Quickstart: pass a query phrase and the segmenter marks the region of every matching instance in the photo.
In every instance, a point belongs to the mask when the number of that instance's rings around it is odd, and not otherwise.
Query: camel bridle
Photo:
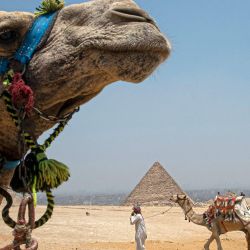
[[[67,166],[54,160],[48,160],[44,152],[64,129],[75,112],[79,111],[79,106],[71,112],[61,117],[47,115],[38,108],[33,106],[35,103],[33,91],[30,86],[26,84],[23,78],[26,68],[36,51],[40,50],[45,44],[54,25],[60,10],[55,11],[40,15],[35,18],[31,26],[27,32],[20,46],[11,58],[6,58],[0,57],[0,76],[3,75],[3,91],[1,95],[5,103],[6,109],[18,130],[19,155],[21,155],[21,159],[13,161],[7,159],[0,153],[1,164],[0,169],[9,170],[17,170],[19,167],[18,183],[12,182],[11,185],[15,192],[26,192],[32,190],[34,194],[38,191],[46,191],[58,186],[64,181],[68,180],[69,176],[69,172]],[[53,122],[58,124],[54,131],[45,141],[43,145],[39,145],[36,139],[24,129],[23,123],[25,119],[29,119],[31,112],[35,112],[39,117],[47,121]],[[33,163],[24,169],[24,163],[29,155],[31,156],[28,160],[33,160]],[[32,169],[28,181],[24,178],[28,177],[26,169]],[[46,175],[42,168],[46,167],[46,163],[49,170]],[[25,156],[26,152],[30,150],[29,154]],[[38,173],[39,169],[43,172]],[[34,166],[38,166],[36,170]]]
[[[184,211],[185,213],[184,212],[185,218],[186,221],[188,217],[190,223],[190,219],[188,214],[192,211],[192,206],[191,208],[190,202],[186,195],[182,198],[183,197],[179,197],[178,193],[177,196],[177,203],[183,208],[186,202],[186,205],[190,205],[190,209],[189,207],[188,211]]]
[[[47,222],[52,216],[54,205],[54,198],[50,190],[60,185],[63,181],[67,181],[70,175],[67,166],[57,161],[47,158],[45,154],[46,149],[63,130],[75,112],[79,111],[79,107],[62,117],[51,116],[44,113],[34,106],[33,90],[27,85],[23,79],[26,69],[26,67],[32,58],[35,52],[42,48],[45,44],[53,27],[59,11],[59,10],[50,13],[42,14],[35,18],[24,38],[21,45],[11,58],[6,58],[0,57],[0,76],[3,75],[3,85],[4,89],[0,96],[4,99],[7,111],[16,126],[18,130],[18,140],[20,145],[22,158],[16,161],[9,161],[0,153],[0,170],[16,170],[23,186],[20,190],[14,189],[17,192],[22,192],[24,196],[20,205],[19,211],[19,215],[16,223],[9,215],[9,210],[12,205],[12,197],[4,187],[0,187],[0,194],[7,200],[7,205],[3,208],[2,215],[4,221],[9,227],[14,228],[14,240],[12,244],[0,250],[11,249],[16,249],[23,244],[27,244],[25,249],[36,250],[38,246],[36,240],[30,237],[32,230],[41,226]],[[36,140],[28,132],[24,131],[22,123],[25,118],[29,116],[29,111],[35,111],[43,120],[52,121],[59,124],[54,131],[44,143],[43,145],[39,145]],[[48,205],[46,211],[39,220],[35,221],[34,214],[34,208],[36,201],[36,191],[46,191]],[[33,154],[34,162],[29,177],[26,170],[31,167],[25,166],[27,157]],[[29,212],[29,223],[25,222],[25,214],[26,206],[28,206]],[[30,153],[25,156],[25,152],[30,150]],[[22,98],[22,102],[16,102]]]

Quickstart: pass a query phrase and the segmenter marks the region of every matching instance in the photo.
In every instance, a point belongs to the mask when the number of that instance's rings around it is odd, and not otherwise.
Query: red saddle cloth
[[[215,200],[214,201],[214,205],[216,209],[220,211],[224,214],[227,214],[225,213],[230,212],[235,209],[234,208],[236,203],[236,197],[234,196],[216,196]]]

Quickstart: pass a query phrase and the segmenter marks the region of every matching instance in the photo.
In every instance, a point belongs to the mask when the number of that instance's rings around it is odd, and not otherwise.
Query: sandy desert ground
[[[33,232],[33,236],[39,241],[39,249],[43,250],[130,250],[135,249],[134,238],[134,227],[129,224],[129,216],[131,212],[131,208],[127,207],[105,206],[76,206],[74,207],[56,206],[53,217],[47,224]],[[206,228],[195,225],[184,220],[184,216],[180,208],[175,207],[165,214],[160,214],[168,208],[166,207],[147,207],[143,209],[143,214],[145,218],[148,234],[148,238],[146,246],[146,250],[201,250],[205,241],[210,235]],[[239,232],[233,232],[221,237],[224,250],[242,250],[246,249],[246,244],[244,234]],[[10,229],[1,221],[0,224],[0,248],[11,242],[12,238]],[[37,209],[37,218],[46,209],[40,205]],[[12,217],[15,218],[17,213],[17,206],[11,210]],[[196,211],[202,213],[206,208],[197,208]],[[211,250],[215,250],[215,244],[213,244]],[[90,216],[86,216],[86,212],[90,212]]]

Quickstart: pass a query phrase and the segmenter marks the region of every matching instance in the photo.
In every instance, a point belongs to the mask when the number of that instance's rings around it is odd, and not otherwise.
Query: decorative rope
[[[6,190],[1,187],[0,188],[0,195],[1,195],[5,198],[7,203],[5,207],[3,208],[2,213],[2,217],[6,225],[7,225],[12,228],[14,228],[16,226],[16,222],[9,216],[9,210],[13,203],[12,197],[11,196]]]
[[[11,94],[7,91],[5,90],[2,94],[3,98],[5,102],[6,108],[11,117],[13,121],[16,126],[17,127],[19,128],[20,127],[20,123],[19,118],[17,114],[16,110],[13,105],[11,100],[12,98]]]
[[[35,226],[34,229],[35,229],[42,226],[43,225],[51,218],[53,212],[54,206],[54,196],[53,196],[51,191],[49,190],[46,191],[47,201],[47,208],[45,212],[40,219],[35,222]]]
[[[55,122],[58,123],[64,121],[71,115],[72,115],[72,112],[68,113],[65,115],[61,117],[49,115],[46,114],[36,107],[33,107],[33,109],[40,117],[41,118],[47,121]],[[79,107],[75,109],[75,112],[79,111]]]
[[[14,238],[12,244],[9,245],[3,248],[2,249],[2,250],[13,249],[20,250],[21,248],[20,246],[25,244],[25,249],[33,250],[37,250],[38,248],[38,243],[36,239],[32,238],[31,234],[35,224],[35,214],[32,195],[28,193],[25,193],[22,199],[19,207],[17,221],[13,231],[13,234]],[[28,215],[29,219],[27,224],[26,222],[25,216],[26,214],[26,207],[28,207]]]
[[[59,10],[64,7],[64,0],[43,0],[40,6],[37,8],[36,17],[32,25],[26,34],[22,44],[13,56],[14,60],[19,62],[23,69],[21,73],[14,73],[15,69],[8,58],[0,57],[0,75],[5,74],[2,83],[5,90],[1,93],[0,98],[3,98],[6,105],[6,109],[22,137],[22,140],[31,151],[26,157],[31,156],[27,161],[30,165],[30,169],[26,168],[29,172],[29,179],[27,184],[25,179],[28,176],[25,173],[25,178],[22,176],[22,181],[27,192],[28,187],[33,190],[36,205],[36,192],[40,190],[46,192],[48,204],[46,211],[38,221],[34,222],[34,208],[33,199],[30,193],[27,193],[28,196],[23,198],[22,202],[19,209],[19,215],[17,223],[9,217],[9,210],[13,203],[11,195],[0,186],[0,194],[5,197],[7,203],[2,212],[2,216],[5,223],[14,229],[14,234],[15,238],[12,245],[7,246],[7,248],[19,249],[21,244],[26,244],[26,249],[35,250],[39,247],[36,240],[31,238],[31,232],[33,228],[39,227],[46,223],[52,215],[54,206],[54,198],[50,189],[56,187],[69,178],[69,172],[67,166],[55,160],[47,159],[45,151],[62,131],[72,117],[76,110],[70,114],[65,116],[65,120],[60,120],[59,124],[51,135],[45,141],[43,145],[38,145],[36,141],[28,132],[24,132],[22,126],[22,122],[26,115],[29,115],[34,108],[34,97],[32,89],[26,84],[22,78],[27,65],[33,56],[36,50],[42,47],[45,41],[46,41],[56,19]],[[29,208],[29,224],[25,224],[25,209],[28,204]],[[0,170],[6,161],[0,154]],[[22,163],[18,165],[22,168]],[[54,119],[53,121],[59,121]],[[14,245],[16,242],[18,245]]]
[[[3,208],[2,213],[2,217],[5,224],[12,228],[15,228],[16,224],[16,222],[11,218],[9,214],[9,210],[11,207],[13,203],[12,197],[6,190],[1,187],[0,188],[0,195],[1,195],[5,198],[7,203],[5,207]],[[47,200],[47,207],[45,212],[41,217],[41,218],[34,222],[34,228],[35,229],[42,226],[43,225],[51,218],[53,212],[54,206],[54,197],[52,194],[51,190],[47,190],[46,192]]]
[[[52,134],[45,140],[44,144],[39,146],[39,148],[43,150],[43,151],[48,148],[51,144],[59,135],[64,129],[68,122],[72,117],[75,112],[78,112],[79,108],[76,108],[71,114],[66,117],[64,121],[61,121],[58,125],[54,130]],[[12,98],[11,94],[7,91],[5,90],[3,93],[3,97],[8,111],[11,117],[15,124],[19,129],[20,126],[20,122],[18,117],[17,112],[12,102]],[[37,148],[38,146],[34,141],[30,135],[29,133],[25,132],[24,134],[23,132],[24,140],[28,148],[32,150]]]
[[[34,103],[34,98],[32,89],[27,85],[25,83],[22,76],[25,72],[26,66],[30,61],[36,50],[42,46],[47,39],[56,19],[59,10],[64,7],[64,0],[43,0],[41,4],[37,9],[36,16],[31,26],[27,32],[23,40],[21,45],[14,54],[11,59],[0,57],[0,74],[3,75],[3,81],[2,83],[5,90],[1,95],[4,99],[7,110],[19,131],[23,141],[37,159],[33,160],[33,165],[31,171],[31,180],[28,184],[30,189],[37,190],[44,190],[56,187],[69,178],[69,172],[67,166],[54,160],[48,160],[44,152],[44,151],[66,126],[68,120],[59,124],[52,135],[46,140],[44,145],[38,145],[36,141],[29,133],[23,131],[22,126],[22,122],[26,115],[29,115],[33,109]],[[22,70],[19,69],[21,65]]]
[[[44,152],[51,144],[55,139],[64,129],[67,124],[67,122],[71,119],[73,115],[78,109],[71,113],[73,114],[67,116],[66,120],[59,123],[59,125],[55,128],[53,132],[45,141],[43,145],[39,145],[35,142],[30,134],[26,132],[22,133],[23,138],[26,145],[32,151],[26,157],[28,165],[27,172],[28,178],[28,185],[33,192],[34,200],[35,205],[36,203],[36,192],[39,191],[47,191],[45,190],[58,187],[62,182],[67,181],[70,175],[67,166],[62,163],[52,159],[48,159]],[[12,96],[6,89],[3,93],[3,97],[8,111],[12,119],[17,127],[20,128],[21,123],[18,116],[17,112],[12,102]]]
[[[56,128],[55,128],[53,133],[47,138],[42,146],[45,149],[47,149],[51,144],[59,135],[64,129],[68,122],[72,117],[74,113],[79,111],[79,108],[76,108],[73,112],[66,117],[65,120],[60,122]]]

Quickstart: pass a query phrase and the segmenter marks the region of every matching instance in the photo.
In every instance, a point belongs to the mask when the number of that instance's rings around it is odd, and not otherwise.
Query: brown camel
[[[177,203],[183,210],[185,215],[189,220],[198,225],[204,226],[208,228],[208,230],[212,232],[212,234],[204,246],[204,250],[209,250],[209,247],[211,243],[215,240],[216,240],[218,250],[223,250],[220,239],[220,235],[228,232],[235,231],[241,231],[245,233],[246,235],[247,244],[248,248],[246,249],[250,250],[250,226],[247,222],[243,223],[245,222],[237,216],[236,216],[234,221],[230,221],[226,220],[219,216],[211,221],[211,228],[208,226],[203,216],[203,214],[197,214],[193,209],[192,204],[188,197],[184,195],[175,195],[170,199],[173,201]]]
[[[151,17],[131,0],[94,0],[89,2],[67,6],[60,11],[48,38],[42,48],[37,51],[29,64],[25,73],[26,83],[31,86],[35,94],[35,106],[48,115],[60,116],[87,102],[101,92],[104,87],[119,80],[135,83],[141,82],[146,78],[170,55],[170,44],[159,29]],[[23,38],[34,18],[34,14],[22,12],[0,12],[0,57],[11,57],[22,42]],[[4,102],[0,98],[0,153],[10,160],[16,160],[21,158],[18,148],[18,131],[6,110]],[[33,113],[24,122],[24,130],[30,133],[34,138],[38,138],[42,133],[52,127],[55,123],[43,120],[37,114]],[[14,171],[0,171],[0,186],[8,186]],[[6,37],[11,39],[5,42]],[[2,91],[0,87],[0,95]]]

